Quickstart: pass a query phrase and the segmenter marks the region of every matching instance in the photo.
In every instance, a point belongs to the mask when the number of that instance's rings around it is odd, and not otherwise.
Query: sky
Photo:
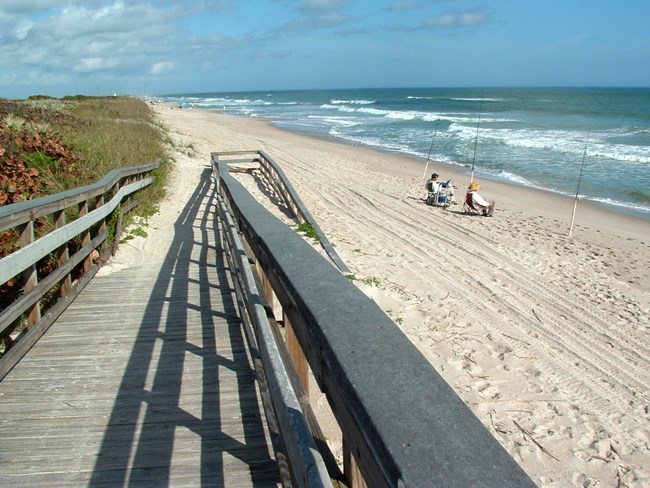
[[[650,87],[650,0],[181,0],[0,0],[0,98],[25,98],[31,95],[61,96],[78,94],[156,96],[165,94],[306,89],[395,87],[628,86]]]

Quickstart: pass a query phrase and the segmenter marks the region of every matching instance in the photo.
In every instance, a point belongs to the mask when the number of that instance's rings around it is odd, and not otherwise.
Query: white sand
[[[262,121],[197,110],[158,108],[159,117],[180,147],[170,194],[159,215],[153,218],[149,238],[124,246],[109,266],[127,266],[133,256],[164,253],[165,237],[173,232],[173,223],[195,187],[212,151],[263,149],[279,164],[356,278],[358,286],[378,302],[539,486],[650,486],[650,221],[618,215],[584,203],[579,205],[572,239],[566,238],[573,201],[546,193],[483,180],[481,194],[498,202],[494,219],[462,215],[460,204],[446,210],[426,206],[422,162],[369,149],[315,139],[274,129]],[[428,174],[435,169],[443,180],[453,177],[461,200],[470,176],[429,164]]]

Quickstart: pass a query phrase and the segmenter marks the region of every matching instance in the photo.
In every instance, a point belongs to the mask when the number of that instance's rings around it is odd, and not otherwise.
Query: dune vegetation
[[[22,100],[0,99],[0,207],[59,193],[96,182],[113,169],[141,165],[161,159],[161,167],[154,172],[154,183],[140,192],[136,209],[125,217],[124,227],[138,217],[146,219],[158,210],[158,204],[164,195],[167,177],[171,164],[170,152],[171,142],[164,127],[160,124],[146,101],[130,97],[67,97],[60,99],[38,96]],[[19,279],[0,284],[0,309],[4,309],[22,294],[22,286]],[[19,249],[19,235],[16,229],[0,232],[0,258]],[[34,231],[37,236],[46,234],[54,227],[51,218],[42,218],[35,222]],[[52,256],[38,263],[38,276],[45,276],[56,267],[56,258]],[[11,341],[7,334],[0,336],[0,356]],[[109,219],[109,239],[114,240],[116,219]],[[72,221],[78,216],[66,212],[67,220]],[[20,330],[20,326],[7,329]]]
[[[114,168],[141,165],[161,158],[162,166],[156,173],[155,183],[149,187],[141,198],[144,203],[137,210],[142,216],[155,212],[157,203],[163,196],[170,159],[168,155],[169,140],[165,128],[157,123],[152,110],[145,101],[130,97],[67,97],[60,99],[36,96],[23,100],[0,99],[0,206],[57,193],[95,182]],[[15,242],[10,234],[0,234],[0,257],[13,251]]]

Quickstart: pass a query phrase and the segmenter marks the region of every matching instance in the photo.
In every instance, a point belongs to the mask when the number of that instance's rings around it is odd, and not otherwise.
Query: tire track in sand
[[[626,344],[614,335],[608,346],[598,340],[598,333],[610,332],[608,323],[603,323],[595,313],[584,307],[574,310],[581,297],[571,297],[571,306],[564,306],[567,297],[541,280],[529,281],[523,287],[517,276],[527,276],[527,269],[504,254],[494,251],[492,246],[483,245],[472,231],[456,219],[452,221],[435,216],[435,226],[427,227],[420,224],[421,219],[431,218],[430,212],[417,211],[412,204],[409,212],[405,212],[403,201],[396,199],[379,207],[374,203],[373,192],[346,191],[345,187],[338,186],[324,191],[312,188],[312,199],[325,202],[336,209],[335,213],[346,214],[357,234],[371,236],[374,242],[401,241],[404,249],[401,263],[410,263],[414,274],[444,266],[453,268],[455,272],[453,278],[437,276],[445,282],[445,288],[473,298],[469,305],[489,312],[493,316],[507,314],[509,329],[498,327],[497,331],[506,336],[533,337],[538,345],[534,348],[561,371],[567,362],[576,365],[581,378],[575,374],[565,375],[562,381],[571,390],[579,394],[587,383],[591,392],[602,391],[604,382],[610,385],[608,396],[615,395],[620,402],[628,402],[631,394],[624,388],[616,388],[617,384],[642,392],[647,391],[647,370],[643,368],[643,357],[649,351],[629,349]],[[484,266],[491,262],[491,282],[477,282],[463,270]],[[436,258],[435,248],[442,242],[462,251],[462,259],[453,261],[449,255]],[[558,315],[564,318],[564,324],[541,320]],[[360,215],[349,215],[350,207],[363,209]],[[612,347],[620,352],[617,357],[610,356]],[[436,226],[444,226],[444,232],[433,232]]]

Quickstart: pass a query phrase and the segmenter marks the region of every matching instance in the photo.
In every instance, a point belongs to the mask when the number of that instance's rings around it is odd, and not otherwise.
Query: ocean
[[[158,97],[162,101],[193,108],[211,109],[244,116],[265,118],[278,128],[365,145],[421,158],[423,166],[428,159],[447,165],[464,168],[468,175],[473,165],[476,179],[496,179],[571,196],[576,195],[616,211],[650,219],[650,88],[396,88],[392,89],[364,89],[177,94]]]

